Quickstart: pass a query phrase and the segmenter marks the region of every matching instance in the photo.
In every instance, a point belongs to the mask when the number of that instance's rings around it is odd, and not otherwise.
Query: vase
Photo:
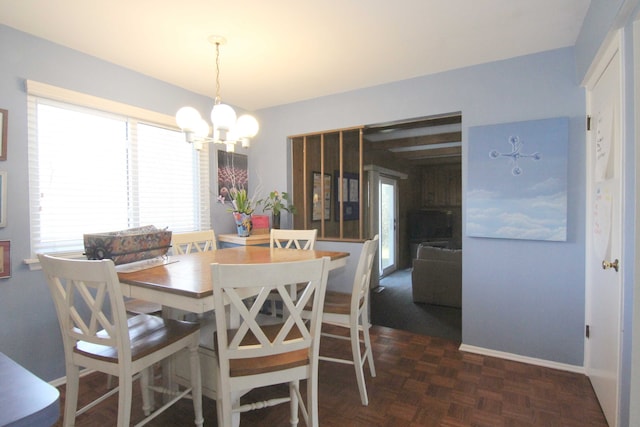
[[[272,228],[275,229],[280,229],[280,213],[275,214],[274,212],[272,215]]]
[[[236,223],[237,229],[237,233],[239,237],[246,237],[250,236],[251,230],[252,228],[251,215],[246,213],[232,212]]]

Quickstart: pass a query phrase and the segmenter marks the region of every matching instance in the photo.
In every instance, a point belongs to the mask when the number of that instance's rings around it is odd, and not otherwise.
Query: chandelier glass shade
[[[210,36],[209,41],[216,46],[216,95],[214,105],[210,116],[213,127],[212,137],[210,134],[210,127],[195,108],[187,106],[180,109],[176,115],[176,123],[184,133],[186,141],[194,144],[195,148],[199,150],[205,142],[225,144],[228,152],[234,152],[236,143],[240,142],[242,147],[246,148],[250,147],[250,139],[256,135],[259,129],[259,124],[253,116],[246,114],[237,117],[235,110],[227,104],[221,104],[219,76],[219,46],[227,41],[221,36]]]

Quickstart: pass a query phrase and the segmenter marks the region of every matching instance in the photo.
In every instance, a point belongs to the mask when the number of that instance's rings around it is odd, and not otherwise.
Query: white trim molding
[[[571,365],[557,362],[510,353],[479,347],[464,344],[460,344],[459,350],[461,351],[493,357],[519,362],[532,365],[555,369],[586,375],[584,366]]]

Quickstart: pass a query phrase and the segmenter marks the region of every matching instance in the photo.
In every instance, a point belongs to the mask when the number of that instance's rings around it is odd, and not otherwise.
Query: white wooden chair
[[[352,349],[352,360],[346,360],[321,355],[319,360],[350,364],[354,365],[356,377],[362,405],[368,405],[368,399],[363,367],[367,360],[372,378],[376,376],[375,368],[369,333],[370,328],[368,303],[370,290],[369,288],[372,271],[379,242],[377,234],[373,239],[365,241],[357,265],[351,293],[345,293],[333,291],[327,291],[323,310],[323,323],[334,325],[349,329],[349,337],[322,332],[322,336],[337,339],[350,340]],[[364,351],[360,345],[364,344]]]
[[[270,230],[270,247],[273,248],[296,249],[301,249],[308,250],[313,249],[316,241],[317,233],[317,229],[307,230],[272,229]]]
[[[290,402],[290,422],[293,427],[298,425],[298,412],[302,413],[307,426],[318,426],[318,361],[322,303],[325,295],[330,259],[326,258],[294,262],[266,264],[234,265],[212,264],[212,277],[216,322],[216,340],[218,361],[217,398],[218,426],[231,427],[233,418],[237,422],[241,412]],[[261,325],[257,319],[261,308],[272,290],[278,291],[289,314],[286,320],[277,324]],[[289,383],[289,396],[240,405],[239,397],[253,388]],[[292,300],[287,287],[291,282],[305,283],[297,301]],[[307,379],[306,405],[301,397],[298,381]],[[310,305],[309,322],[302,318],[302,314],[306,305]],[[225,314],[225,304],[230,304],[231,317]],[[247,308],[245,297],[252,297],[253,301]]]
[[[135,377],[139,375],[142,388],[143,410],[146,418],[136,425],[145,424],[178,400],[191,394],[195,415],[195,424],[201,427],[203,423],[200,367],[198,353],[199,325],[175,320],[164,320],[160,317],[142,314],[128,319],[115,267],[112,260],[77,260],[58,258],[46,255],[38,255],[54,301],[62,334],[67,378],[63,426],[73,426],[76,417],[119,391],[117,427],[128,427],[130,423],[132,398],[132,384]],[[191,387],[176,393],[170,401],[152,413],[153,397],[150,382],[152,365],[186,348],[190,350]],[[119,378],[119,386],[77,411],[80,368],[100,371]]]
[[[217,248],[216,236],[213,230],[206,230],[204,231],[200,231],[180,233],[173,233],[171,241],[172,249],[171,248],[173,255],[182,254],[187,254],[193,252],[205,252],[211,250],[216,250]]]
[[[203,252],[217,249],[217,243],[214,230],[201,231],[178,233],[172,233],[171,246],[171,251],[173,255],[182,254],[188,254],[192,252]],[[134,315],[139,314],[161,314],[163,307],[159,304],[150,302],[139,299],[130,299],[125,302],[127,312]]]
[[[272,229],[271,229],[270,234],[270,248],[313,250],[315,245],[317,234],[317,229],[307,230]],[[269,309],[272,317],[276,317],[278,315],[277,306],[281,301],[277,292],[272,292],[268,299],[269,303]]]
[[[217,250],[217,240],[213,229],[208,230],[179,233],[173,233],[171,241],[171,253],[175,255],[195,253]],[[170,309],[170,317],[175,318],[182,318],[185,320],[193,320],[204,317],[201,315],[197,315],[176,309]]]

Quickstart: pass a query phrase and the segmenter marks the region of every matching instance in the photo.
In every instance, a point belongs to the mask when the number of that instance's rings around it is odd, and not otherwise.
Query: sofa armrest
[[[460,308],[461,304],[462,270],[460,262],[454,261],[449,261],[425,259],[413,259],[412,284],[413,302],[441,305]]]

